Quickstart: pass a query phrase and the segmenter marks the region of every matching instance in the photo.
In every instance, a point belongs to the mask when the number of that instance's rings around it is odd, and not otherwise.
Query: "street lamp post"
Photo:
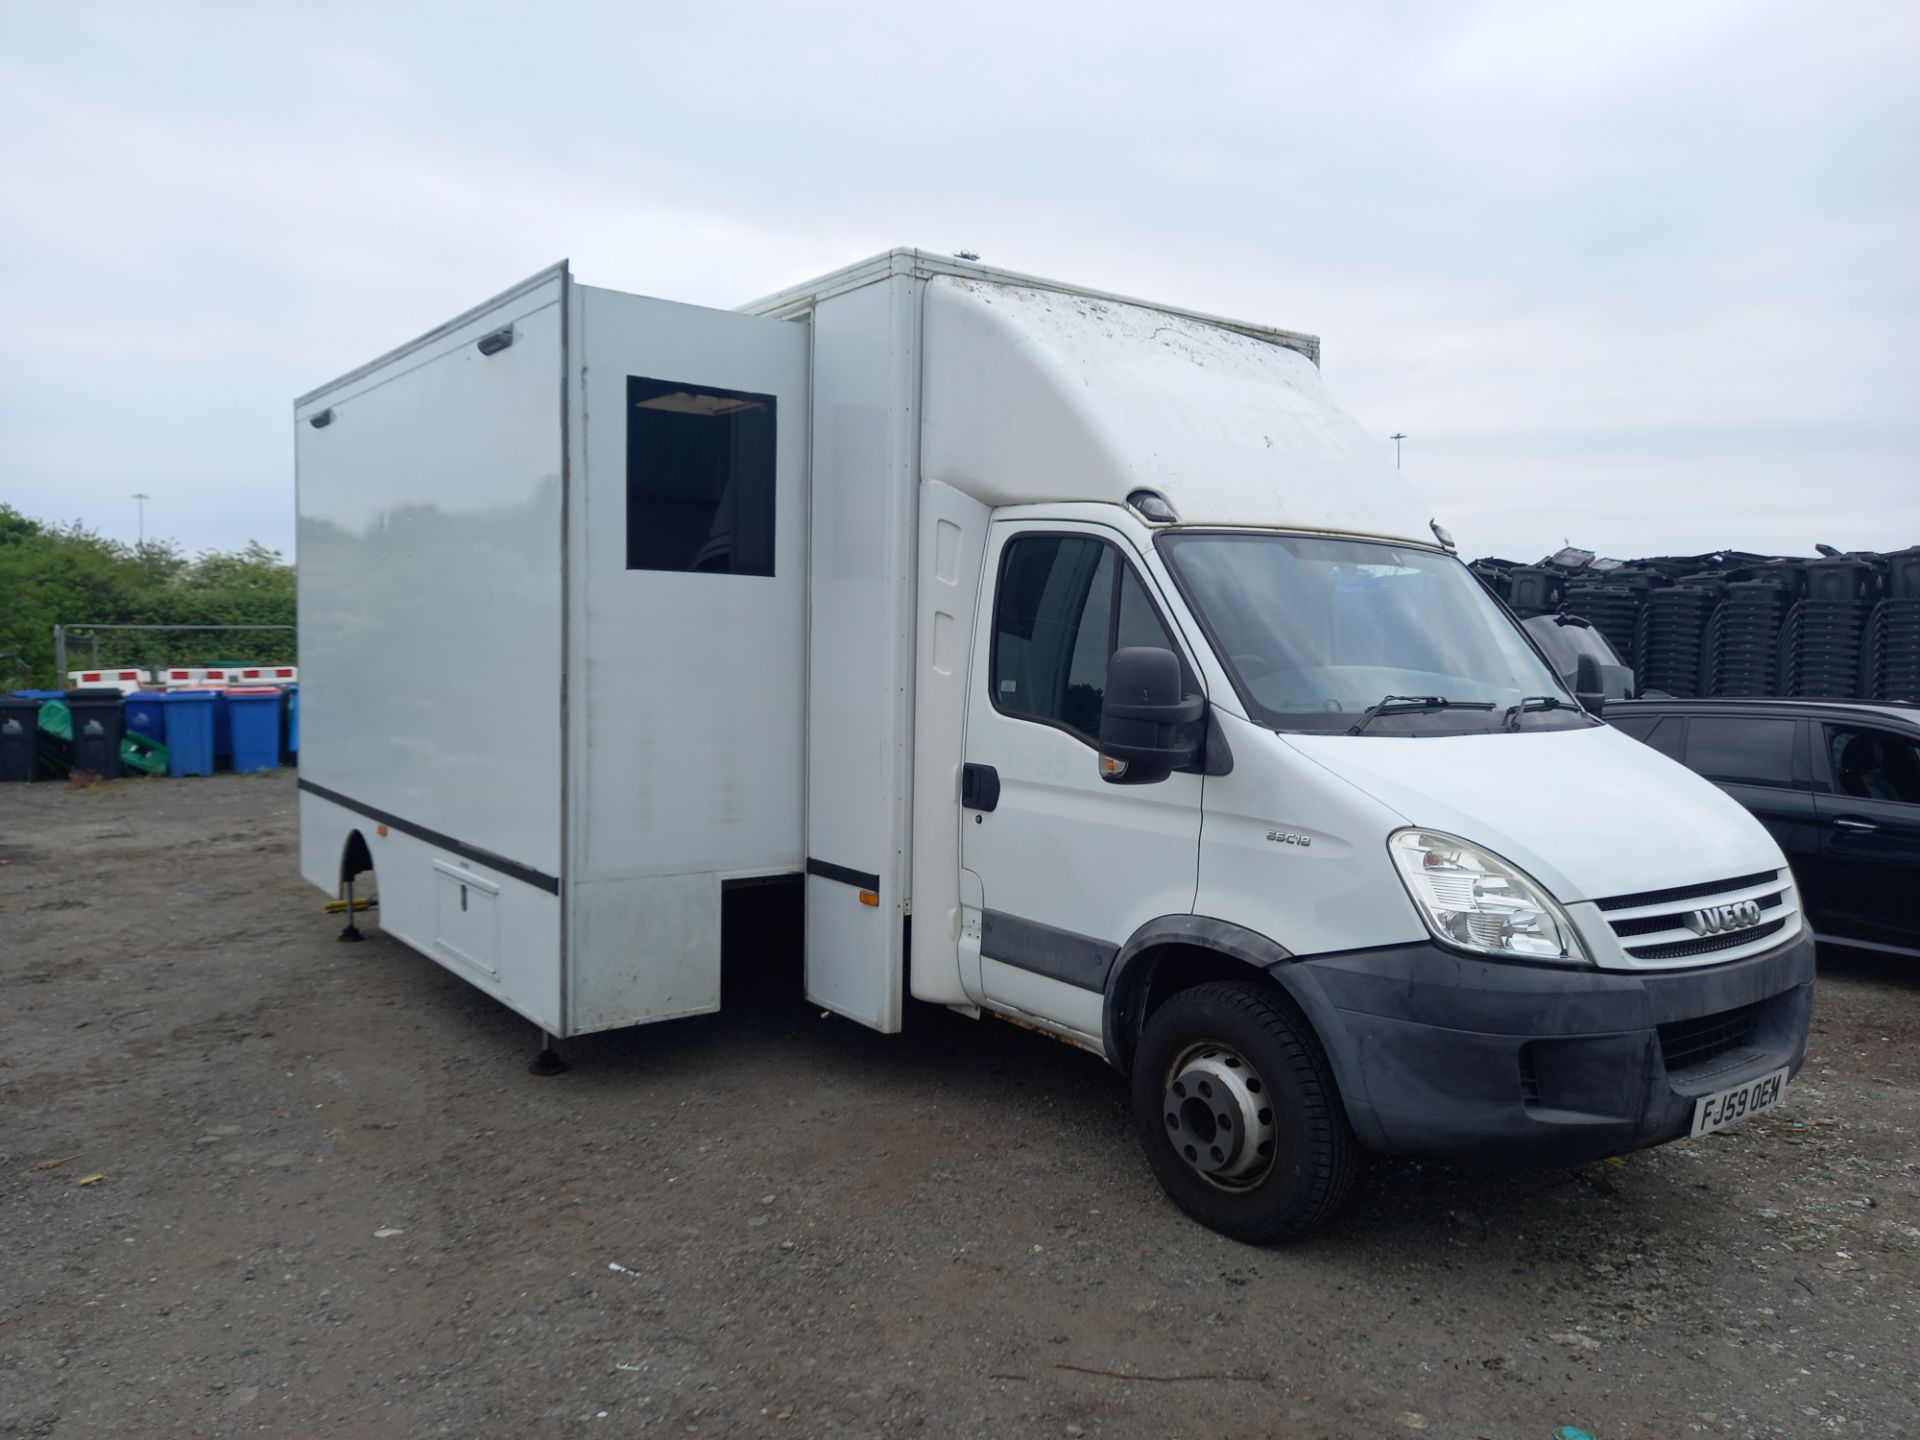
[[[1389,437],[1394,441],[1396,448],[1396,469],[1401,469],[1401,444],[1408,436],[1403,432],[1396,432]]]
[[[132,497],[136,499],[138,509],[137,548],[144,549],[144,503],[152,497],[143,492],[135,492]]]

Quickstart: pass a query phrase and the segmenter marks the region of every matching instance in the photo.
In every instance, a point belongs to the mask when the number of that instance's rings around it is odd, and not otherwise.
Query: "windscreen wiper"
[[[1503,718],[1504,727],[1513,731],[1519,728],[1521,716],[1525,713],[1563,709],[1582,709],[1578,705],[1551,695],[1524,696],[1519,702],[1507,708]]]
[[[1372,720],[1382,715],[1423,713],[1451,708],[1458,708],[1490,711],[1496,708],[1493,702],[1454,701],[1442,696],[1410,696],[1390,694],[1364,712],[1360,718],[1346,733],[1351,736],[1361,733]]]

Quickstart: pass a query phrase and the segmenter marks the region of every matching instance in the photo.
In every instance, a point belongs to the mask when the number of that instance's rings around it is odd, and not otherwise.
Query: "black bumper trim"
[[[1635,972],[1511,965],[1474,959],[1428,942],[1277,963],[1268,970],[1310,1017],[1326,1049],[1356,1134],[1371,1149],[1405,1155],[1542,1163],[1569,1163],[1640,1149],[1688,1134],[1696,1098],[1785,1066],[1796,1072],[1805,1058],[1813,979],[1814,937],[1805,931],[1759,957],[1684,970]],[[1660,1045],[1659,1026],[1721,1014],[1754,1006],[1755,1029],[1744,1064],[1668,1074]]]
[[[560,892],[561,879],[531,867],[358,801],[302,777],[298,782],[298,788],[421,841],[471,860],[509,877],[556,895]]]

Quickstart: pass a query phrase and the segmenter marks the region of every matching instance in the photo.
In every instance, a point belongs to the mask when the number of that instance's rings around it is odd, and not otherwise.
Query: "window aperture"
[[[627,569],[636,569],[769,576],[775,574],[776,448],[777,417],[775,396],[629,375],[627,382]]]

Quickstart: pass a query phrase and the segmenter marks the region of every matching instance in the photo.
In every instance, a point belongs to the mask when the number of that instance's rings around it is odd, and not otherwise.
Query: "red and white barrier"
[[[149,673],[142,669],[125,668],[121,669],[103,669],[74,671],[68,672],[69,688],[117,688],[124,694],[132,693],[145,687],[149,680]]]

